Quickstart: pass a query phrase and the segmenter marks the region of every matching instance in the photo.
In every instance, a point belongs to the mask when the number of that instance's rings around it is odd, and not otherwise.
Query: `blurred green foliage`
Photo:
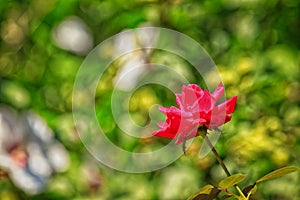
[[[218,67],[225,85],[227,96],[238,95],[238,105],[231,122],[224,126],[224,134],[218,142],[216,146],[232,173],[243,173],[248,174],[247,184],[251,184],[258,178],[272,170],[287,165],[300,165],[300,81],[299,77],[300,55],[300,0],[212,0],[196,1],[170,0],[166,1],[152,0],[127,1],[123,0],[102,1],[82,0],[28,0],[24,1],[12,0],[2,1],[0,3],[1,38],[0,43],[0,103],[14,108],[20,111],[30,109],[34,110],[42,116],[53,129],[57,137],[68,149],[71,159],[71,164],[67,172],[55,174],[42,194],[30,196],[20,191],[6,178],[0,178],[0,199],[152,199],[185,199],[206,184],[218,182],[225,175],[211,154],[200,161],[197,155],[202,141],[198,140],[188,149],[188,155],[184,156],[168,167],[158,171],[144,174],[129,174],[115,171],[99,164],[92,158],[81,143],[77,135],[72,117],[72,87],[77,72],[86,54],[80,54],[60,48],[53,39],[55,28],[64,20],[71,16],[77,16],[84,22],[93,39],[94,46],[109,37],[125,29],[136,28],[145,24],[173,29],[188,35],[200,43],[212,57]],[[109,98],[113,87],[111,82],[116,72],[106,72],[104,85],[100,85],[96,98],[96,113],[111,140],[125,148],[141,149],[149,143],[164,142],[164,140],[152,140],[133,141],[127,138],[120,139],[120,131],[113,121],[110,110]],[[175,102],[175,96],[162,88],[145,87],[137,91],[132,98],[130,108],[134,120],[139,124],[147,123],[148,110],[153,102],[169,106]],[[286,200],[295,199],[300,196],[299,186],[300,178],[299,174],[293,174],[277,180],[262,184],[257,194],[258,199]],[[152,58],[160,61],[159,53]],[[194,76],[194,82],[199,82],[200,77]]]

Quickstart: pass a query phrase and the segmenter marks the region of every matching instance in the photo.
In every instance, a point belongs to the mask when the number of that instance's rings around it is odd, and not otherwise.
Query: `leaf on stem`
[[[251,196],[256,192],[257,188],[256,183],[255,184],[245,187],[242,191],[245,196],[250,197]]]
[[[205,186],[198,191],[198,192],[191,196],[188,200],[212,200],[216,198],[221,191],[217,188],[212,185],[207,185]]]
[[[295,166],[286,166],[288,167],[284,167],[271,172],[261,178],[256,181],[256,184],[260,182],[272,179],[288,174],[296,171],[300,171],[300,168]]]
[[[227,188],[231,187],[244,180],[246,176],[245,174],[237,174],[227,177],[219,182],[219,186],[222,188]]]

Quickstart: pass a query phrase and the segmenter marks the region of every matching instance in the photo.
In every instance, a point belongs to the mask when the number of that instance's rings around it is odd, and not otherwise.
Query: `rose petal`
[[[229,114],[233,112],[234,112],[237,98],[237,96],[235,96],[229,99],[230,100],[225,101],[217,106],[216,108],[220,114],[221,111],[222,112],[225,114]]]
[[[230,121],[232,116],[228,115],[219,116],[221,115],[217,116],[213,116],[209,124],[206,125],[210,128],[216,128],[228,122],[229,121]]]
[[[185,110],[190,110],[190,109],[192,106],[197,100],[199,98],[197,92],[192,88],[187,86],[183,86],[182,91],[182,108]]]
[[[175,134],[171,134],[170,132],[163,130],[157,130],[156,132],[155,130],[152,134],[155,136],[158,136],[168,138],[175,138],[176,135]]]
[[[198,101],[198,108],[200,112],[204,112],[208,113],[212,108],[215,102],[211,97],[210,93],[206,90],[205,89],[203,95]]]
[[[161,122],[157,123],[157,124],[160,129],[163,129],[167,127],[168,126],[166,122]]]
[[[166,114],[167,116],[172,115],[180,116],[181,114],[181,110],[173,106],[169,107],[171,108],[162,107],[164,106],[159,106],[158,109],[162,112]]]
[[[183,109],[182,96],[181,94],[175,94],[176,98],[176,102],[179,108],[179,109]]]
[[[192,88],[194,92],[197,96],[199,98],[201,96],[202,92],[203,91],[199,85],[193,84],[189,84],[188,87]]]
[[[234,112],[236,104],[237,98],[237,96],[235,96],[233,97],[228,100],[227,101],[226,112],[227,114],[230,113]]]
[[[222,82],[219,83],[219,84],[212,94],[213,98],[214,96],[215,101],[217,101],[223,96],[224,92],[224,87]]]
[[[161,106],[158,109],[166,115],[166,122],[162,122],[158,123],[159,130],[153,132],[154,135],[169,138],[176,138],[175,144],[179,144],[183,142],[188,139],[198,136],[198,127],[203,125],[210,129],[215,129],[231,120],[231,113],[234,112],[237,98],[236,96],[231,98],[216,106],[216,102],[224,95],[224,87],[222,83],[220,83],[211,95],[207,90],[202,90],[198,85],[194,84],[190,84],[182,87],[182,94],[176,94],[176,101],[178,108],[172,106],[168,108]]]
[[[198,132],[197,131],[197,127],[194,128],[187,133],[189,134],[179,134],[178,138],[175,142],[175,144],[180,144],[186,140],[199,136]]]

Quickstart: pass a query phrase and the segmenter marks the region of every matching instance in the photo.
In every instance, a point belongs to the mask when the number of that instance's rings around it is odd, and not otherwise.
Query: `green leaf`
[[[246,176],[245,174],[237,174],[227,177],[219,182],[219,186],[222,188],[228,188],[235,185],[240,182],[244,180]]]
[[[300,171],[300,168],[295,166],[286,166],[288,167],[284,167],[271,172],[261,178],[256,181],[256,183],[257,183],[268,180],[272,179],[288,174],[296,171]]]
[[[213,200],[218,196],[221,191],[222,190],[217,189],[219,188],[214,187],[210,192],[209,194],[201,194],[197,193],[188,199],[189,200]]]
[[[203,187],[196,193],[187,200],[191,200],[196,198],[195,197],[201,194],[209,194],[214,187],[215,186],[210,185],[206,185]]]
[[[221,191],[217,188],[211,185],[207,185],[205,186],[198,191],[198,192],[191,196],[188,200],[212,200],[216,198]]]

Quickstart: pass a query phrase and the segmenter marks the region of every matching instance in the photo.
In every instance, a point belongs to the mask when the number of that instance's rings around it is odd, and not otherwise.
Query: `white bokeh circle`
[[[116,59],[136,51],[142,51],[148,53],[154,50],[161,50],[175,55],[184,59],[194,67],[205,82],[208,90],[212,91],[221,80],[219,73],[213,61],[203,47],[197,42],[188,36],[176,31],[168,29],[156,27],[146,27],[125,31],[109,38],[94,48],[86,58],[82,64],[77,74],[73,90],[73,116],[77,131],[83,143],[89,152],[99,161],[103,164],[114,169],[126,172],[135,173],[149,172],[163,168],[175,161],[183,154],[181,146],[174,144],[175,140],[155,151],[143,153],[131,152],[125,150],[117,146],[108,139],[97,120],[95,108],[95,97],[96,89],[103,74]],[[114,90],[112,94],[111,107],[115,122],[126,134],[136,138],[149,137],[152,135],[139,135],[139,133],[144,127],[137,126],[131,119],[128,111],[120,106],[122,102],[127,101],[134,90],[139,87],[145,84],[158,84],[163,86],[175,93],[180,91],[182,85],[189,83],[185,77],[172,69],[172,66],[168,66],[158,63],[148,63],[135,65],[116,81]],[[134,85],[122,89],[122,80],[126,75],[131,74],[134,81]],[[128,118],[128,126],[122,122],[123,117]],[[209,152],[203,148],[202,157]],[[212,142],[214,144],[219,136],[217,134]],[[132,38],[136,39],[130,43],[125,41],[133,40]],[[150,122],[149,127],[154,125]],[[135,43],[139,45],[129,45]],[[166,77],[161,75],[166,73]],[[144,68],[148,70],[140,70]]]

